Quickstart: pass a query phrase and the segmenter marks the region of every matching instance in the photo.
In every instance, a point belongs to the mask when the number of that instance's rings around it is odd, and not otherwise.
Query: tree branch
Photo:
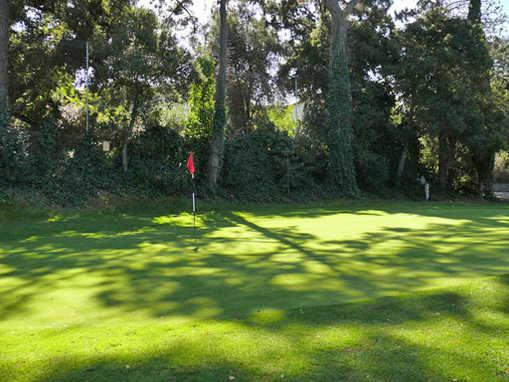
[[[337,0],[326,0],[325,3],[326,7],[332,15],[339,16],[341,13],[341,9]]]
[[[171,16],[179,15],[179,12],[184,11],[189,16],[193,23],[194,25],[195,16],[193,16],[189,10],[186,5],[188,2],[188,0],[181,0],[176,3],[171,12]]]
[[[354,8],[359,4],[360,0],[351,0],[347,3],[346,4],[344,9],[342,10],[339,4],[338,0],[325,0],[326,7],[329,11],[330,13],[335,15],[336,16],[340,16],[344,18],[348,16],[352,13]]]
[[[344,12],[345,16],[349,16],[353,11],[353,9],[357,6],[360,1],[361,0],[350,0],[346,5]]]

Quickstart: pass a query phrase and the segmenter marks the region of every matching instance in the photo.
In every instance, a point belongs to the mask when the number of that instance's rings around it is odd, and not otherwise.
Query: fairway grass
[[[371,202],[346,202],[252,206],[209,206],[199,215],[197,238],[193,236],[192,215],[171,207],[153,206],[112,211],[73,210],[54,213],[9,211],[0,212],[0,381],[392,381],[509,381],[509,204],[470,204]]]

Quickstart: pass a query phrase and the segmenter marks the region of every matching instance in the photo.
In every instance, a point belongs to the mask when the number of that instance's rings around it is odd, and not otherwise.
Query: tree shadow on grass
[[[301,306],[327,305],[349,301],[378,297],[435,286],[438,280],[453,278],[463,279],[506,272],[509,267],[509,259],[505,254],[509,244],[507,225],[499,209],[491,208],[469,214],[448,209],[441,210],[433,207],[418,213],[445,218],[463,216],[456,224],[432,223],[423,228],[380,225],[374,232],[366,231],[351,239],[343,239],[340,228],[335,239],[324,239],[316,233],[304,232],[293,219],[277,227],[264,227],[265,212],[253,211],[248,215],[226,210],[204,216],[208,224],[199,226],[200,251],[193,254],[194,241],[189,219],[177,214],[169,217],[147,212],[141,215],[117,214],[77,214],[61,217],[51,222],[40,220],[22,230],[15,226],[3,229],[11,234],[0,241],[0,273],[2,278],[15,281],[0,286],[0,320],[30,314],[31,302],[45,292],[71,285],[78,275],[88,274],[96,278],[93,297],[103,309],[115,307],[126,312],[142,311],[154,317],[177,315],[203,319],[247,316],[260,309],[290,309]],[[282,212],[278,216],[318,218],[324,213],[332,213],[338,209],[333,206],[327,211],[316,209]],[[362,215],[364,206],[348,211]],[[393,247],[385,248],[386,243],[396,243]],[[402,208],[416,213],[420,209]],[[386,213],[381,209],[371,214]]]
[[[175,326],[172,332],[150,332],[149,327],[141,327],[139,336],[155,342],[137,350],[121,346],[96,354],[93,347],[86,355],[76,354],[72,344],[63,342],[59,353],[38,354],[46,360],[36,381],[225,381],[234,376],[235,380],[354,381],[505,380],[503,356],[487,356],[492,342],[509,335],[507,326],[479,319],[475,312],[478,308],[466,290],[430,291],[415,298],[389,296],[436,286],[440,280],[461,279],[504,273],[509,269],[507,223],[500,210],[489,209],[475,214],[453,213],[454,224],[435,220],[421,228],[380,223],[374,231],[366,230],[351,238],[343,238],[339,228],[336,237],[324,237],[318,231],[306,232],[293,218],[277,227],[266,225],[266,216],[228,211],[207,215],[207,225],[199,228],[202,246],[198,253],[193,253],[194,240],[187,220],[178,215],[169,218],[155,214],[136,215],[70,216],[52,222],[38,221],[24,230],[13,228],[11,237],[0,239],[0,318],[5,322],[33,314],[33,304],[49,293],[67,288],[88,289],[96,309],[129,320],[132,314],[141,312],[150,318],[179,316],[202,323],[203,328]],[[431,338],[435,328],[442,328],[443,341],[415,339],[404,332],[429,330]],[[507,314],[508,304],[482,307],[490,314]],[[470,343],[450,347],[439,344],[460,340],[463,332],[474,338]],[[450,211],[441,212],[433,209],[426,216],[449,219]],[[359,219],[377,218],[378,212],[359,212]],[[19,366],[10,364],[4,374],[15,377]],[[497,288],[507,292],[508,280],[502,277]],[[90,277],[90,284],[75,286],[80,277]],[[299,212],[299,217],[318,218],[320,214]],[[213,340],[207,342],[202,328],[210,330]],[[451,332],[447,322],[452,322],[456,331]],[[54,341],[64,334],[54,333]],[[112,324],[111,331],[121,330]],[[345,332],[352,336],[344,341]]]
[[[217,322],[204,323],[202,327],[187,327],[181,330],[185,337],[175,335],[174,331],[156,338],[153,351],[126,352],[121,348],[98,355],[89,354],[86,358],[69,355],[53,359],[49,367],[41,371],[35,381],[41,382],[88,381],[342,381],[435,381],[468,380],[472,381],[505,380],[506,375],[502,364],[485,354],[490,348],[490,341],[502,332],[508,333],[508,327],[486,326],[481,330],[471,308],[487,308],[470,299],[469,293],[432,291],[416,297],[399,297],[383,298],[371,303],[354,303],[295,310],[288,312],[287,316],[273,325],[259,322],[254,326],[245,321],[236,323],[237,332],[213,327]],[[413,328],[421,337],[424,330],[430,330],[429,337],[433,338],[433,330],[439,330],[440,341],[417,340],[400,332],[409,325],[421,325],[426,329]],[[464,329],[473,340],[458,346],[443,346],[460,339]],[[191,333],[204,328],[215,334],[213,339]],[[455,327],[465,328],[452,333],[440,326],[452,321]],[[357,328],[351,338],[342,339],[353,327]],[[499,285],[507,293],[509,289],[502,281]],[[478,348],[476,342],[483,343],[483,347]]]

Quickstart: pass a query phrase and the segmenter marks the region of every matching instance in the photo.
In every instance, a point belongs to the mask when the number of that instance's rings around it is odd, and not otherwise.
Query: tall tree
[[[329,65],[329,85],[327,103],[328,114],[330,169],[330,176],[334,186],[338,188],[339,192],[346,196],[352,196],[358,193],[354,163],[352,142],[353,143],[352,97],[348,61],[348,43],[349,17],[360,0],[351,0],[341,8],[337,0],[326,0],[326,5],[331,17]]]
[[[499,145],[496,129],[493,129],[494,125],[494,117],[495,113],[490,84],[490,72],[492,67],[492,63],[490,59],[486,59],[483,65],[477,65],[472,74],[474,78],[476,86],[476,92],[481,103],[480,114],[484,117],[478,119],[475,131],[469,142],[470,149],[472,153],[472,159],[478,178],[478,191],[481,197],[487,196],[490,197],[492,193],[493,175],[495,160],[495,155]],[[477,57],[482,56],[489,57],[485,36],[481,22],[481,0],[470,0],[469,4],[468,21],[468,26],[478,40],[479,48],[476,52],[471,52],[470,57],[466,57],[470,61],[474,61]]]
[[[214,117],[210,147],[208,166],[208,182],[211,187],[216,188],[222,164],[224,149],[224,140],[226,120],[225,104],[226,86],[226,76],[228,36],[227,13],[227,0],[220,0],[219,13],[220,18],[219,55],[218,70],[216,84],[215,107]]]
[[[251,130],[254,125],[255,116],[262,114],[267,110],[266,105],[270,104],[273,99],[274,92],[272,71],[279,49],[277,30],[266,23],[262,7],[247,0],[241,0],[229,8],[228,27],[228,50],[229,54],[226,104],[228,111],[228,127],[227,136],[238,136]]]
[[[395,170],[398,158],[394,158],[396,152],[401,153],[401,134],[397,134],[389,116],[394,102],[391,96],[392,76],[394,63],[398,55],[397,45],[392,37],[393,22],[388,10],[389,6],[386,1],[364,0],[354,11],[356,17],[348,20],[348,72],[352,97],[353,126],[352,143],[357,185],[366,190],[380,190],[380,185],[387,186],[390,172]],[[314,164],[319,167],[320,181],[329,181],[332,166],[322,166],[318,163],[330,163],[330,129],[327,114],[327,99],[330,84],[328,66],[330,62],[330,45],[331,33],[329,11],[322,6],[317,13],[316,4],[303,6],[296,5],[279,8],[275,16],[291,34],[291,38],[281,42],[284,49],[285,59],[279,70],[278,79],[280,86],[289,93],[294,94],[297,83],[299,101],[305,105],[304,118],[298,131],[320,145],[320,159]]]
[[[9,23],[8,0],[0,0],[0,115],[8,111],[8,59]]]
[[[124,172],[128,171],[128,147],[138,117],[143,108],[153,97],[156,92],[160,91],[169,95],[177,88],[183,89],[182,83],[187,77],[188,72],[187,57],[184,51],[179,47],[175,36],[167,25],[159,21],[156,14],[152,10],[136,7],[129,7],[122,16],[119,22],[113,29],[109,40],[99,37],[96,46],[98,60],[97,64],[96,85],[101,91],[102,95],[108,99],[110,106],[116,106],[121,112],[123,129],[121,138],[122,146],[121,158]]]
[[[42,120],[49,118],[56,121],[60,120],[59,104],[53,99],[52,94],[59,85],[63,75],[75,75],[76,71],[83,67],[85,43],[95,33],[104,34],[108,40],[112,27],[118,24],[119,18],[132,0],[109,0],[99,1],[77,0],[57,0],[51,1],[29,0],[8,0],[11,25],[9,47],[9,66],[10,70],[9,85],[9,104],[12,115],[28,124],[32,132],[37,131]]]
[[[439,7],[426,12],[423,16],[407,26],[406,30],[401,33],[402,53],[397,75],[397,86],[404,96],[407,110],[407,119],[414,120],[433,153],[438,147],[438,178],[441,189],[445,192],[457,190],[465,185],[465,179],[470,178],[468,188],[478,183],[479,193],[483,187],[489,187],[489,166],[498,143],[498,134],[493,114],[493,103],[489,89],[489,74],[492,62],[479,24],[467,22],[459,17],[451,17]],[[434,158],[429,163],[433,168],[436,164]]]

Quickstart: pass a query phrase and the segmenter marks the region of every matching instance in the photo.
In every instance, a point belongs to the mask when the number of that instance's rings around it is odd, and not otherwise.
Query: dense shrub
[[[0,184],[4,189],[31,189],[44,196],[51,201],[66,204],[78,204],[90,197],[94,197],[99,189],[113,190],[115,186],[112,176],[111,168],[95,137],[91,134],[81,138],[74,147],[66,148],[57,144],[59,130],[50,122],[46,121],[31,132],[30,136],[23,130],[4,124],[0,128]]]
[[[225,147],[225,163],[223,169],[223,180],[222,185],[227,192],[235,198],[259,200],[266,200],[295,199],[318,194],[321,189],[318,184],[325,172],[326,161],[321,158],[323,151],[308,138],[301,136],[297,138],[289,137],[287,133],[276,129],[272,123],[263,121],[254,131],[236,138],[228,140]]]
[[[100,147],[96,137],[92,134],[87,134],[77,145],[74,150],[74,155],[70,158],[66,160],[64,170],[57,179],[62,191],[69,194],[69,198],[79,190],[79,194],[75,200],[79,202],[82,199],[95,196],[98,190],[105,190],[114,191],[118,181],[105,154]]]
[[[179,136],[175,130],[159,126],[151,126],[138,134],[131,142],[129,146],[130,157],[128,179],[129,183],[143,192],[149,195],[155,194],[170,195],[177,195],[186,191],[190,186],[190,180],[185,169],[185,162],[187,155],[187,151],[183,139]]]
[[[127,173],[122,172],[119,147],[111,153],[103,153],[98,137],[92,132],[63,145],[59,135],[62,128],[46,121],[30,131],[30,135],[4,124],[0,133],[0,172],[4,198],[13,193],[7,189],[34,190],[52,202],[69,205],[76,205],[104,194],[133,194],[138,196],[153,197],[164,195],[179,196],[186,195],[196,186],[202,197],[207,197],[208,191],[205,178],[208,155],[208,137],[188,137],[180,135],[178,129],[150,124],[136,133],[129,143],[129,164]],[[312,130],[306,124],[293,136],[276,128],[268,119],[260,117],[253,129],[242,135],[226,140],[225,155],[220,187],[216,195],[237,199],[262,201],[334,197],[337,193],[327,180],[329,168],[327,147],[318,125]],[[386,157],[358,145],[356,160],[359,183],[363,190],[378,195],[389,195],[394,165]],[[415,170],[403,177],[402,189],[421,197],[421,189],[415,181]],[[185,165],[189,151],[194,151],[197,174],[194,187]]]
[[[15,128],[8,123],[7,117],[0,117],[0,185],[6,186],[19,185],[26,183],[25,177],[27,173],[28,157],[28,136],[23,130]]]
[[[331,191],[327,186],[327,172],[328,164],[327,149],[326,145],[315,139],[304,134],[300,134],[292,138],[293,142],[292,152],[293,154],[290,158],[290,178],[291,194],[292,198],[310,197],[332,195]]]
[[[357,178],[361,189],[374,193],[380,193],[388,189],[389,181],[389,166],[388,161],[385,157],[370,151],[357,152],[356,164]]]
[[[225,147],[225,160],[223,168],[223,177],[222,186],[233,196],[238,198],[259,199],[268,199],[281,196],[283,192],[287,170],[286,166],[291,144],[289,137],[284,133],[277,131],[274,126],[267,123],[249,133],[227,141]]]

